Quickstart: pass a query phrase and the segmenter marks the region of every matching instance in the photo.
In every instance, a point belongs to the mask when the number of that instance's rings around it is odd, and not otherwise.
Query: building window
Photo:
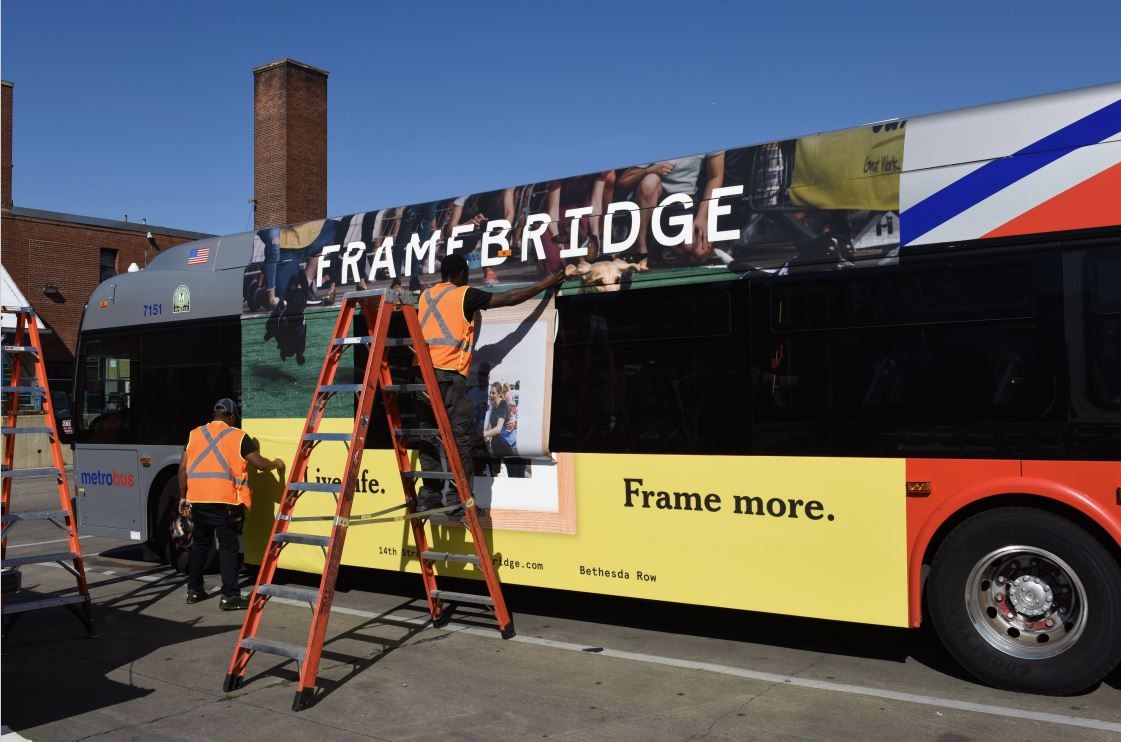
[[[111,278],[117,274],[117,250],[109,248],[100,248],[100,281],[104,281]]]

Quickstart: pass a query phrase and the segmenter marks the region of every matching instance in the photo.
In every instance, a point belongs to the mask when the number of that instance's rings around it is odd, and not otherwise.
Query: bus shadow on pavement
[[[144,659],[172,662],[175,657],[188,658],[181,663],[183,679],[195,673],[190,650],[176,646],[230,632],[228,625],[199,626],[200,619],[173,620],[150,615],[148,608],[172,592],[182,590],[182,581],[165,568],[144,574],[164,573],[165,577],[140,584],[135,589],[106,598],[98,595],[98,589],[135,580],[135,574],[90,582],[94,620],[99,636],[91,639],[74,616],[64,609],[47,609],[35,612],[12,626],[3,641],[4,724],[35,739],[34,728],[136,701],[157,692],[156,685],[168,682],[168,674],[161,669],[158,681],[133,666]],[[115,712],[108,712],[99,723],[98,716],[71,721],[72,738],[86,737],[85,727],[119,726]],[[49,596],[48,591],[35,595],[34,585],[27,590],[29,598]],[[121,680],[109,676],[120,672]],[[92,734],[105,730],[90,728]]]

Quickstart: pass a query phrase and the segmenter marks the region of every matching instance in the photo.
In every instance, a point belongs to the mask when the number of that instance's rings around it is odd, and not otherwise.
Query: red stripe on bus
[[[1121,199],[1118,195],[1121,191],[1121,164],[1117,164],[1065,191],[985,234],[985,238],[998,237],[1064,230],[1111,226],[1121,224]]]

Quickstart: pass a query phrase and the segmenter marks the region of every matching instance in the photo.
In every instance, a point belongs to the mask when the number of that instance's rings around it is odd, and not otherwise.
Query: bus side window
[[[1104,410],[1121,410],[1121,249],[1115,248],[1088,258],[1085,263],[1084,278],[1087,289],[1084,318],[1087,396],[1094,405]]]

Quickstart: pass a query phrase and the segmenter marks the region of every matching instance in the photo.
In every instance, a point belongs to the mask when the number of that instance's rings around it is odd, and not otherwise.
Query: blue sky
[[[329,71],[329,213],[336,215],[408,203],[952,108],[1121,80],[1116,30],[1121,27],[1120,2],[775,2],[407,2],[71,2],[10,0],[2,5],[1,77],[14,83],[13,197],[18,206],[121,219],[214,233],[242,232],[249,224],[252,177],[252,68],[287,56]]]

